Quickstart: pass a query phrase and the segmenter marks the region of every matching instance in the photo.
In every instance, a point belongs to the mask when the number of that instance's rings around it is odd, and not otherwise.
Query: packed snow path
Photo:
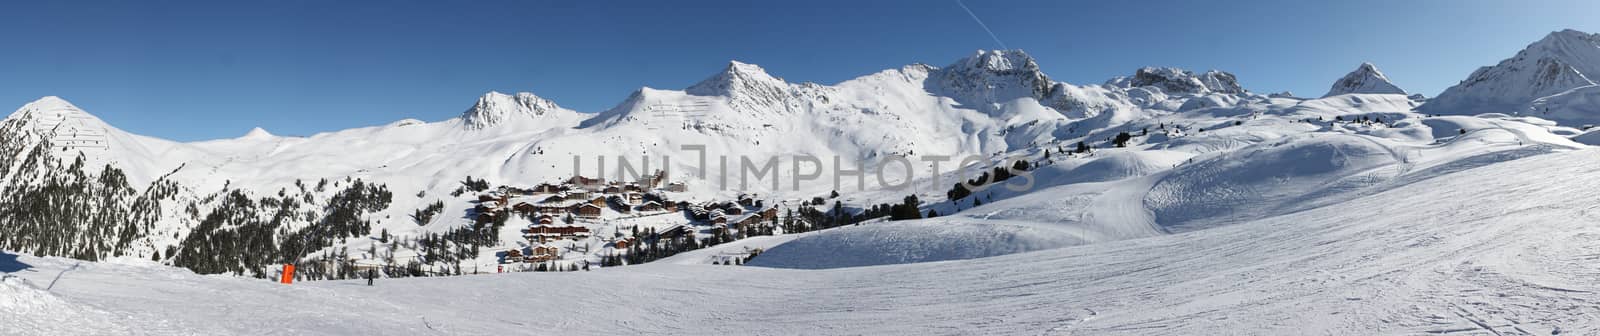
[[[41,289],[60,271],[77,263],[67,259],[20,257],[29,268],[12,273],[26,281],[8,280],[0,304],[0,334],[60,333],[339,334],[538,334],[684,334],[707,333],[762,334],[1340,334],[1403,333],[1594,334],[1600,326],[1600,170],[1600,150],[1589,150],[1538,156],[1455,173],[1330,206],[1274,218],[1178,234],[970,260],[823,270],[656,264],[572,273],[530,273],[380,281],[375,288],[358,281],[312,282],[286,286],[258,280],[194,275],[168,268],[91,263],[67,273],[48,294]],[[50,317],[58,313],[73,316],[71,322]]]

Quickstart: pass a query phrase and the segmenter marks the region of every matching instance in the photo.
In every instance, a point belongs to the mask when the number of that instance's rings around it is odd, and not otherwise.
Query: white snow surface
[[[447,196],[466,175],[521,187],[562,180],[578,168],[592,177],[597,157],[651,157],[653,168],[669,166],[692,190],[673,197],[686,200],[730,199],[738,191],[738,169],[687,179],[698,153],[680,145],[704,145],[713,168],[719,155],[765,160],[799,154],[871,165],[901,154],[917,160],[932,155],[1025,158],[1036,167],[1024,179],[1032,188],[990,186],[953,201],[944,192],[958,177],[951,161],[933,175],[920,170],[908,190],[847,181],[834,187],[830,169],[794,190],[788,181],[756,180],[749,188],[786,205],[839,189],[841,202],[857,209],[914,194],[941,217],[906,221],[879,221],[798,235],[747,238],[645,264],[569,273],[519,273],[420,279],[381,279],[375,288],[356,281],[309,282],[286,286],[254,279],[199,275],[145,261],[147,253],[99,263],[0,254],[0,322],[0,334],[619,334],[1414,334],[1418,333],[1599,334],[1600,228],[1590,224],[1600,176],[1599,136],[1574,127],[1593,118],[1594,87],[1583,74],[1600,60],[1587,54],[1593,35],[1564,30],[1426,104],[1367,81],[1385,78],[1372,67],[1350,91],[1315,99],[1250,94],[1227,72],[1148,68],[1098,86],[1054,82],[1022,51],[982,51],[942,68],[917,63],[830,85],[786,82],[755,65],[736,61],[686,90],[639,89],[615,107],[595,113],[570,111],[532,93],[487,93],[459,117],[435,122],[411,120],[293,138],[256,129],[239,138],[182,143],[125,133],[57,97],[45,97],[10,115],[35,130],[26,140],[126,170],[136,189],[163,175],[184,183],[186,201],[232,186],[263,196],[303,180],[358,178],[387,185],[396,197],[390,208],[367,217],[398,237],[463,226],[472,195]],[[675,216],[620,217],[610,212],[596,232],[671,225]],[[194,223],[165,217],[147,245],[154,251],[172,243]],[[446,214],[419,226],[407,218],[412,209],[443,199]],[[500,234],[503,246],[522,244],[519,218]],[[1552,62],[1563,64],[1535,79],[1527,67]],[[745,267],[725,265],[757,249],[765,250]],[[812,170],[781,162],[779,177]],[[1091,153],[1065,153],[1080,141],[1095,147]],[[493,250],[471,265],[494,268]],[[1130,134],[1126,147],[1110,145],[1118,133]]]
[[[1307,211],[1204,230],[977,259],[821,270],[658,264],[570,273],[529,273],[381,280],[372,288],[359,281],[329,281],[282,285],[263,281],[191,274],[175,269],[24,256],[17,260],[30,266],[5,283],[0,318],[21,334],[85,333],[218,334],[513,334],[548,331],[575,334],[1165,334],[1420,334],[1424,333],[1585,334],[1600,332],[1600,287],[1597,283],[1600,230],[1591,200],[1600,195],[1600,152],[1585,150],[1532,157],[1462,171]],[[38,289],[61,275],[49,292]]]

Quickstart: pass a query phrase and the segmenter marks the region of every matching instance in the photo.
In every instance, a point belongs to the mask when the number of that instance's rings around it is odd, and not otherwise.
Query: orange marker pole
[[[295,268],[294,264],[284,264],[283,269],[282,276],[280,282],[284,284],[292,284],[294,277]]]

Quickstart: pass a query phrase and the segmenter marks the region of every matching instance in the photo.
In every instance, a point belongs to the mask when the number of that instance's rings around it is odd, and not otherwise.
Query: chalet
[[[680,205],[676,202],[666,202],[663,206],[663,210],[670,212],[674,212],[678,211]]]
[[[729,206],[731,207],[726,207],[722,209],[726,215],[740,215],[744,213],[743,208],[736,206]]]
[[[768,208],[759,212],[764,218],[777,218],[778,214],[777,208],[773,207],[774,208]]]
[[[600,178],[589,178],[582,176],[574,176],[566,181],[567,183],[579,186],[594,186],[603,184],[604,180]]]
[[[538,246],[534,247],[532,255],[527,258],[527,261],[532,262],[540,262],[558,259],[560,258],[560,249],[557,247],[545,244],[541,244]]]
[[[537,212],[535,205],[524,202],[519,202],[513,206],[512,205],[512,210],[518,213],[525,214],[533,214]]]
[[[728,221],[726,216],[712,216],[710,223],[713,225],[726,225]]]
[[[476,223],[481,224],[485,224],[494,222],[500,217],[499,212],[489,211],[477,213],[476,219]]]
[[[609,185],[602,188],[602,193],[607,194],[617,194],[622,192],[621,188],[615,185]]]
[[[588,190],[581,188],[574,188],[566,191],[566,199],[587,199],[590,194]]]
[[[479,194],[477,198],[477,199],[479,203],[483,203],[492,202],[497,200],[497,198],[490,194]]]
[[[588,228],[580,226],[556,226],[545,224],[540,224],[529,227],[526,231],[524,237],[531,242],[536,242],[543,243],[555,240],[564,239],[580,239],[589,237],[592,234]]]
[[[569,212],[570,208],[563,204],[549,204],[541,203],[533,206],[534,209],[533,214],[559,214]]]
[[[522,254],[520,249],[511,249],[504,253],[505,260],[511,262],[523,262],[525,258]]]
[[[710,215],[710,211],[707,207],[702,204],[689,204],[687,208],[693,218],[699,220],[708,220]]]
[[[613,243],[613,248],[618,249],[628,249],[634,240],[635,239],[631,238],[624,239],[618,240]]]
[[[601,216],[601,207],[595,205],[591,203],[583,203],[574,208],[573,212],[577,214],[579,217],[592,218],[597,218]]]
[[[623,186],[622,190],[625,192],[642,192],[643,188],[639,184],[635,183],[628,183]]]
[[[756,201],[756,196],[753,194],[739,194],[737,203],[742,206],[749,207],[753,206]]]
[[[663,206],[659,203],[654,201],[650,201],[643,204],[637,207],[639,211],[648,211],[652,212],[657,211],[663,211]]]
[[[558,203],[565,202],[567,198],[561,194],[557,194],[548,197],[540,201],[540,203]]]
[[[745,217],[741,220],[739,222],[740,225],[753,225],[758,224],[765,218],[757,213],[755,214],[751,214]]]
[[[560,187],[556,185],[546,183],[542,183],[532,188],[531,192],[540,193],[555,193],[561,191]]]
[[[555,220],[554,216],[549,215],[545,214],[537,217],[534,221],[538,224],[553,224],[554,220]]]
[[[689,227],[682,225],[675,225],[667,229],[658,231],[658,235],[663,238],[674,239],[680,237],[691,235],[693,231]]]
[[[667,184],[665,189],[670,192],[687,192],[688,189],[686,184],[682,182],[672,182]]]
[[[662,181],[666,179],[666,171],[660,170],[656,170],[655,173],[642,177],[638,181],[639,184],[644,186],[647,188],[654,188],[659,186]]]
[[[588,202],[591,204],[598,206],[605,206],[606,204],[606,197],[602,196],[595,196]]]
[[[639,192],[627,192],[626,195],[626,199],[629,204],[637,204],[642,202],[644,198],[643,194]]]

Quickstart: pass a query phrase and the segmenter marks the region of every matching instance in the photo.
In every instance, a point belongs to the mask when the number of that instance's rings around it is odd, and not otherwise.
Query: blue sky
[[[732,59],[755,63],[792,82],[831,83],[916,62],[943,66],[978,50],[1000,48],[955,2],[951,1],[826,1],[604,2],[574,1],[454,2],[260,1],[255,3],[34,1],[0,4],[0,108],[11,109],[44,95],[60,95],[119,127],[137,133],[184,141],[235,137],[258,125],[279,135],[303,135],[412,118],[434,121],[456,116],[486,91],[530,91],[578,111],[595,112],[609,108],[640,86],[679,89],[708,77]],[[1365,60],[1374,62],[1404,89],[1434,95],[1477,68],[1497,62],[1549,32],[1567,28],[1600,33],[1600,1],[978,1],[966,3],[1008,47],[1027,50],[1054,79],[1078,84],[1097,83],[1148,64],[1233,71],[1247,88],[1259,92],[1293,91],[1301,95],[1321,95],[1336,78]]]

